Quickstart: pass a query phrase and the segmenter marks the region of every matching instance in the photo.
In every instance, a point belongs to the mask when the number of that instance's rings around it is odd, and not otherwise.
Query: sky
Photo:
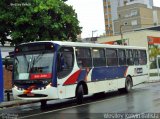
[[[78,20],[80,21],[80,26],[83,27],[81,37],[84,38],[88,37],[92,37],[92,31],[94,31],[96,32],[93,32],[93,36],[95,37],[100,35],[104,33],[105,33],[104,18],[103,4],[103,0],[69,0],[66,2],[68,5],[72,5],[76,12],[78,16]],[[153,0],[154,6],[156,6],[160,7],[160,0]]]

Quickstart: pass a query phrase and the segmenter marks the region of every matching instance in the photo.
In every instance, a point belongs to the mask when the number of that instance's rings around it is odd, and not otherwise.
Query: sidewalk
[[[36,101],[22,100],[13,100],[11,101],[5,101],[0,103],[0,110],[1,108],[5,108],[9,107],[22,105],[27,104],[39,102],[40,101]]]

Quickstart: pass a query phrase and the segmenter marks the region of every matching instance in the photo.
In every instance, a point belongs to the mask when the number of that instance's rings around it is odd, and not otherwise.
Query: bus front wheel
[[[83,98],[84,92],[82,84],[78,86],[76,93],[76,100],[77,104],[82,104],[83,102]]]
[[[41,102],[41,109],[45,109],[47,104],[47,100],[43,100],[39,101]]]

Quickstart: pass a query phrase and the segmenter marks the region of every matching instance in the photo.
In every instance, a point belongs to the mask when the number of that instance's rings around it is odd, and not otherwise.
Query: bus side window
[[[125,50],[123,49],[119,49],[118,52],[119,61],[119,65],[126,65],[126,59]]]
[[[66,76],[72,71],[74,62],[73,48],[67,47],[62,47],[58,53],[57,64],[57,72],[58,78],[62,78]]]
[[[133,53],[131,49],[128,50],[127,48],[126,52],[127,64],[128,65],[133,65],[134,64],[133,59]]]
[[[90,48],[85,48],[80,47],[76,48],[76,54],[77,64],[80,68],[91,67],[92,67],[92,61]]]
[[[105,66],[106,66],[106,62],[105,53],[104,49],[100,48],[93,48],[92,50],[93,64],[94,67]]]
[[[118,60],[117,53],[117,49],[106,49],[106,54],[107,62],[107,66],[118,66]]]
[[[138,50],[133,50],[133,54],[134,62],[135,65],[139,65],[139,55]]]
[[[146,65],[147,63],[147,58],[146,51],[144,50],[140,50],[139,54],[140,53],[139,61],[140,65]]]

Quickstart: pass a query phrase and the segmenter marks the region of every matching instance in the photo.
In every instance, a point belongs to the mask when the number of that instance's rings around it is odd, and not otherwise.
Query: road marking
[[[98,102],[99,104],[99,102],[103,102],[107,100],[108,102],[108,100],[112,100],[113,102],[113,99],[118,99],[126,96],[124,94],[123,96],[119,96],[114,98],[106,99],[102,100],[89,103],[87,103],[79,105],[68,107],[55,110],[44,112],[43,112],[36,114],[31,115],[22,117],[19,117],[19,119],[22,119],[31,117],[41,115],[50,113],[63,110],[69,109],[82,106],[92,104],[94,104]]]

